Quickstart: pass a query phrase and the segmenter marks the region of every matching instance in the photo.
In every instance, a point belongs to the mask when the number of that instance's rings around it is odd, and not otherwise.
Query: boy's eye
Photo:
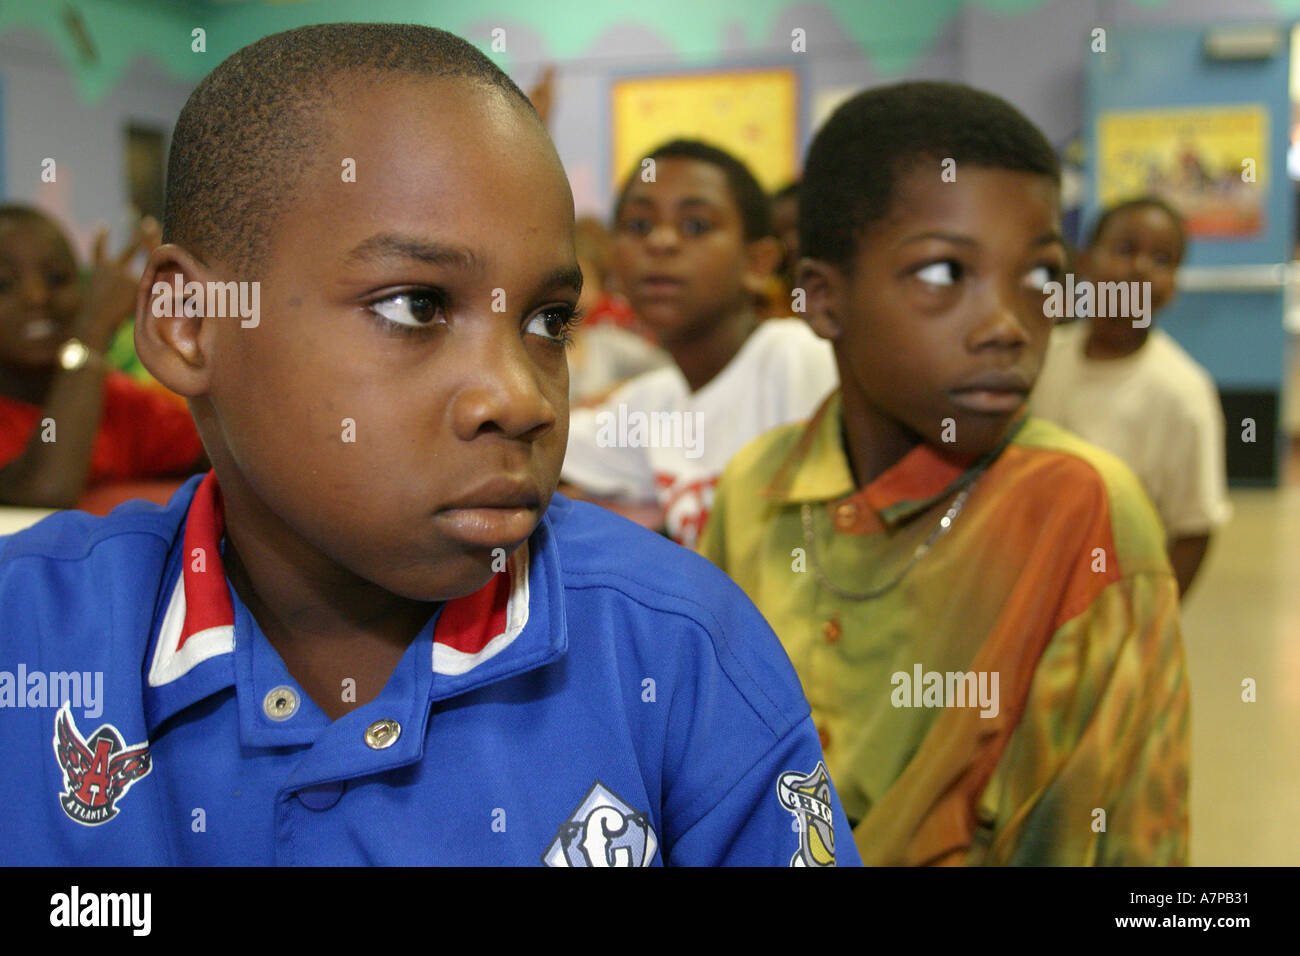
[[[946,260],[925,265],[914,273],[917,278],[926,284],[938,286],[943,286],[955,284],[961,276],[962,270],[960,264],[951,260]]]
[[[428,326],[441,317],[445,321],[441,315],[444,302],[441,296],[431,291],[410,291],[388,296],[373,303],[370,308],[376,313],[394,324],[411,328],[418,328]]]
[[[682,221],[681,228],[681,235],[689,237],[695,237],[704,234],[712,229],[712,223],[706,219],[698,217],[688,217]]]
[[[632,217],[624,220],[621,227],[623,231],[632,235],[641,236],[649,235],[652,227],[648,219]]]
[[[537,335],[557,344],[567,345],[571,340],[571,333],[581,318],[573,306],[565,305],[552,307],[539,313],[530,319],[525,327],[526,332]]]
[[[1056,266],[1043,264],[1035,267],[1025,274],[1024,285],[1038,292],[1044,292],[1047,283],[1059,280],[1061,272]]]
[[[69,284],[73,279],[73,274],[66,272],[56,272],[46,275],[47,284],[51,287],[57,288]]]

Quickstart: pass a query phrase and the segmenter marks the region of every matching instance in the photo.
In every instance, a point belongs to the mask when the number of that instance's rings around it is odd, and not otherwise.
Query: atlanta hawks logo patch
[[[64,811],[72,820],[87,826],[101,825],[114,817],[118,811],[115,805],[133,783],[147,775],[151,769],[151,759],[148,744],[125,745],[115,726],[102,724],[87,741],[81,737],[72,718],[69,704],[65,702],[56,717],[53,743],[58,761],[63,771],[65,791],[59,798]]]

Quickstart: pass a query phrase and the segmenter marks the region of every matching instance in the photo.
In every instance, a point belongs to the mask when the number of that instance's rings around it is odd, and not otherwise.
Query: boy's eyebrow
[[[945,232],[937,230],[933,230],[901,238],[896,244],[896,248],[916,242],[928,239],[938,239],[956,244],[973,246],[979,244],[974,238],[966,235]]]
[[[538,289],[544,291],[560,288],[569,288],[580,294],[583,284],[583,275],[580,268],[575,263],[574,265],[556,268],[545,275],[538,285]]]
[[[688,196],[677,203],[677,207],[702,206],[712,209],[719,208],[719,203],[704,197]],[[624,203],[624,207],[641,204],[654,205],[654,201],[646,195],[634,196],[627,197]]]
[[[895,248],[926,239],[938,239],[957,244],[971,246],[978,245],[978,241],[972,237],[964,235],[934,230],[903,238],[896,244]],[[1041,235],[1030,244],[1036,247],[1055,244],[1067,245],[1060,232],[1054,230]]]
[[[393,233],[379,233],[364,240],[349,251],[344,258],[349,262],[371,262],[388,258],[412,259],[431,264],[454,267],[467,271],[481,271],[483,263],[474,250],[467,247]]]

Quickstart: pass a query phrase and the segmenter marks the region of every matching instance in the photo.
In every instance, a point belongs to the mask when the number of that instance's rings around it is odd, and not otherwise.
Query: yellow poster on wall
[[[1103,113],[1097,120],[1097,186],[1102,208],[1141,194],[1154,194],[1166,200],[1183,214],[1188,234],[1196,236],[1225,238],[1258,236],[1264,229],[1268,177],[1271,173],[1268,154],[1269,120],[1264,105],[1251,104]]]
[[[611,187],[616,190],[639,165],[646,152],[672,138],[700,139],[728,150],[746,163],[766,190],[775,191],[794,177],[797,166],[797,119],[798,85],[796,72],[791,69],[764,69],[628,78],[615,81],[611,90],[612,140]]]

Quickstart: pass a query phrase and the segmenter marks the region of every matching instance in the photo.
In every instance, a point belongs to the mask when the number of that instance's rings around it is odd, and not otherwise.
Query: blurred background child
[[[818,339],[801,318],[761,320],[758,304],[782,254],[781,244],[772,235],[768,197],[745,164],[722,149],[694,140],[677,140],[651,150],[654,178],[630,175],[617,201],[614,271],[637,316],[656,333],[673,364],[632,379],[597,408],[577,409],[571,414],[569,442],[562,476],[572,494],[592,496],[644,523],[665,529],[676,542],[692,546],[707,521],[716,480],[732,454],[750,439],[775,426],[806,417],[837,381],[830,345]]]
[[[157,248],[160,232],[157,222],[144,221],[121,255],[108,256],[104,232],[96,240],[91,278],[83,290],[78,274],[78,265],[67,238],[55,222],[34,208],[18,205],[0,206],[0,504],[50,508],[73,507],[88,489],[106,484],[185,475],[201,468],[206,458],[188,409],[175,398],[109,368],[104,352],[136,304],[138,274],[127,267],[137,251]]]
[[[671,364],[671,358],[642,332],[640,324],[627,300],[609,287],[610,236],[602,224],[595,217],[582,217],[575,222],[575,249],[583,275],[583,287],[579,304],[580,323],[574,329],[568,355],[571,405],[601,399],[617,385],[639,374]]]
[[[1160,199],[1148,196],[1127,200],[1102,212],[1075,267],[1080,279],[1095,282],[1149,283],[1149,325],[1135,328],[1132,315],[1088,317],[1056,328],[1032,402],[1035,413],[1057,423],[1119,456],[1137,473],[1160,515],[1181,594],[1187,592],[1206,554],[1212,534],[1230,518],[1231,508],[1227,495],[1223,413],[1215,386],[1208,373],[1170,336],[1155,326],[1155,317],[1174,297],[1176,273],[1184,254],[1186,241],[1180,215]]]

